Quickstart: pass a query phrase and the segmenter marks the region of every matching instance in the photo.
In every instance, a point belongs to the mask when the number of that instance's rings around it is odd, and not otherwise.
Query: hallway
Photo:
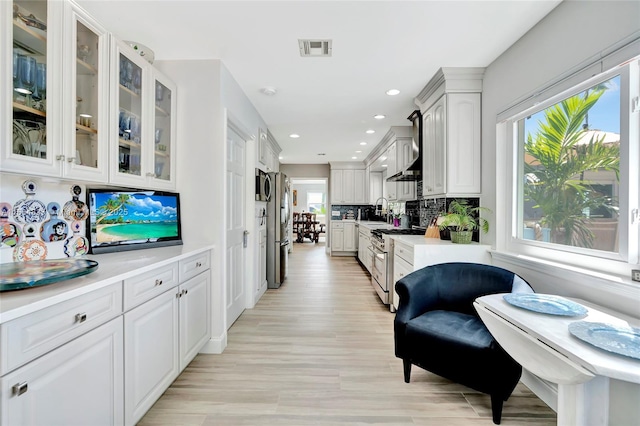
[[[139,425],[353,425],[360,424],[465,426],[492,425],[489,397],[414,367],[410,385],[403,382],[402,362],[393,355],[393,315],[382,304],[370,284],[368,275],[353,257],[329,257],[323,244],[297,243],[290,258],[288,278],[280,289],[267,291],[255,308],[244,312],[228,332],[228,345],[222,355],[198,355],[141,421]],[[556,414],[520,383],[504,407],[502,425],[556,425]]]

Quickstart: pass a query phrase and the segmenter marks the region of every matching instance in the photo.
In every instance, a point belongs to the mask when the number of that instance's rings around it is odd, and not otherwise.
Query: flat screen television
[[[130,190],[88,188],[87,194],[90,213],[87,226],[87,238],[90,244],[90,252],[94,254],[165,246],[182,244],[179,194],[164,191]]]

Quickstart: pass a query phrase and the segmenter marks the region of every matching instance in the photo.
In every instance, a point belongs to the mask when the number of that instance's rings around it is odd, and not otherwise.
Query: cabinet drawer
[[[201,253],[179,261],[180,276],[180,282],[183,282],[189,279],[210,268],[210,250],[205,252]]]
[[[344,229],[344,223],[338,223],[332,222],[331,227],[333,229]]]
[[[84,295],[71,299],[0,325],[0,376],[12,370],[114,318],[122,313],[122,282],[118,282],[111,285]]]
[[[409,245],[403,244],[396,241],[394,251],[394,255],[401,258],[413,266],[414,260],[414,247]]]
[[[169,289],[178,285],[178,265],[176,261],[172,263],[159,267],[151,271],[124,280],[124,310],[127,311],[136,306],[164,292]]]
[[[399,280],[413,271],[413,266],[401,258],[395,255],[394,262],[394,276],[393,278],[394,284]]]

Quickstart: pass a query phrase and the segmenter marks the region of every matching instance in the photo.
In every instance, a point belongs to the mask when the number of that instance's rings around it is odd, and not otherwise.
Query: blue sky
[[[130,195],[130,206],[125,206],[124,210],[109,216],[111,218],[121,216],[126,220],[139,221],[143,220],[156,221],[177,221],[177,201],[175,197],[167,196],[139,194]],[[103,205],[106,200],[110,198],[117,198],[118,193],[96,193],[96,204],[98,208]]]
[[[608,88],[595,105],[591,109],[588,116],[589,124],[589,128],[593,130],[598,130],[620,134],[620,77],[617,76],[607,82]],[[538,122],[544,119],[544,110],[535,114],[531,115],[529,119],[525,120],[525,133],[536,133],[538,128]]]

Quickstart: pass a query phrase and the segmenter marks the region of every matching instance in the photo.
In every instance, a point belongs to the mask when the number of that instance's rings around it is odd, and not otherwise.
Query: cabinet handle
[[[65,157],[64,155],[57,155],[56,158],[56,160],[60,161],[64,161]]]
[[[180,298],[182,296],[182,292],[178,292],[177,294],[176,292],[176,298]]]
[[[77,323],[82,323],[86,321],[87,317],[86,313],[79,313],[75,315],[75,319]]]
[[[28,384],[27,382],[24,382],[16,384],[12,387],[13,396],[19,396],[27,392],[28,388]]]
[[[163,284],[163,280],[159,279],[156,279],[155,284],[155,286],[158,286]]]
[[[70,164],[71,163],[75,162],[76,158],[74,157],[71,157],[67,158],[67,160]]]
[[[197,268],[202,266],[202,263],[200,262],[196,262],[196,266]]]
[[[188,294],[188,290],[186,288],[184,291],[184,294]]]

